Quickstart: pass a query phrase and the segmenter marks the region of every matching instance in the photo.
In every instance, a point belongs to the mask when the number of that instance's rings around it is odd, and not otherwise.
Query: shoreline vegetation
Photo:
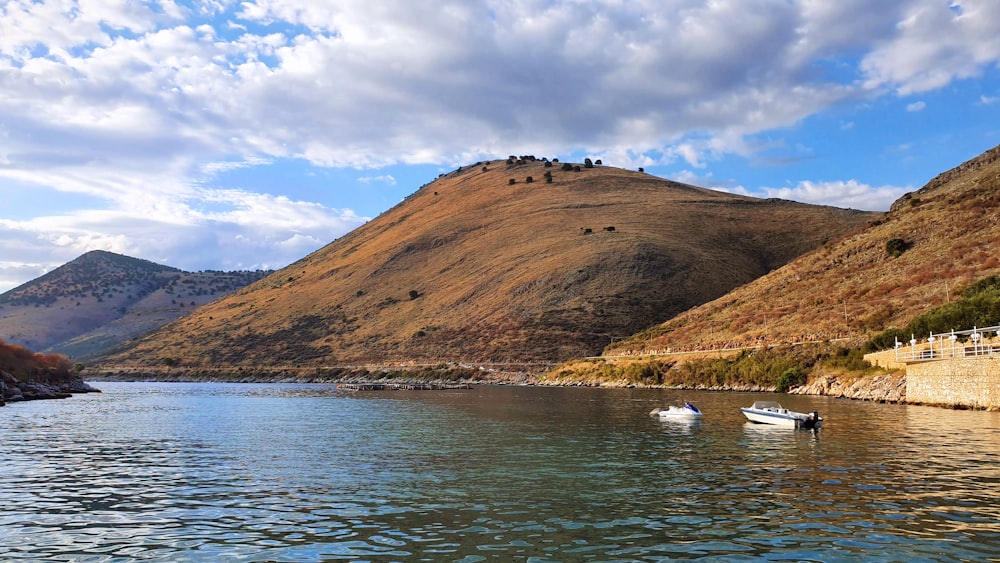
[[[85,382],[80,375],[81,366],[72,364],[65,356],[58,354],[44,354],[32,352],[19,345],[6,343],[0,339],[0,407],[9,402],[67,398],[76,393],[101,392]]]
[[[887,370],[872,366],[862,358],[860,348],[817,347],[779,347],[769,350],[742,350],[706,353],[700,356],[686,355],[683,361],[662,357],[593,357],[539,369],[538,364],[468,364],[442,363],[434,365],[393,364],[339,367],[261,367],[239,366],[217,367],[169,365],[149,366],[95,366],[86,368],[78,364],[70,371],[66,357],[34,355],[51,361],[61,357],[60,369],[44,372],[36,369],[32,377],[18,379],[1,369],[0,396],[8,401],[65,398],[77,393],[101,392],[83,380],[84,375],[91,382],[106,381],[276,383],[297,383],[405,386],[410,385],[502,385],[666,389],[726,392],[782,393],[822,396],[891,404],[922,404],[906,400],[906,375],[900,370]],[[942,404],[933,406],[963,410],[969,407]]]
[[[713,383],[662,379],[658,382],[635,380],[620,375],[650,368],[628,367],[612,369],[619,372],[617,377],[611,376],[604,370],[568,375],[564,370],[532,371],[441,364],[423,367],[375,366],[348,368],[279,368],[131,367],[107,367],[82,369],[83,373],[62,373],[57,376],[37,374],[28,380],[21,380],[4,371],[0,380],[0,394],[6,402],[66,398],[78,393],[101,392],[91,384],[103,381],[278,383],[362,384],[520,385],[533,386],[671,389],[725,392],[788,393],[792,394],[824,396],[891,404],[914,404],[906,400],[906,377],[901,373],[870,368],[866,373],[825,369],[800,384],[785,387],[735,380]],[[591,364],[600,365],[599,358],[584,361]],[[729,358],[730,365],[739,364],[739,358]],[[947,405],[932,405],[947,408],[963,408]]]
[[[155,366],[130,367],[108,365],[77,369],[91,380],[138,381],[344,383],[431,383],[508,384],[550,386],[627,387],[705,390],[728,392],[783,392],[844,398],[874,402],[916,404],[906,400],[906,376],[902,370],[892,371],[873,366],[863,358],[865,352],[886,348],[902,334],[946,331],[947,326],[986,326],[984,314],[994,318],[1000,302],[1000,276],[990,276],[964,289],[954,301],[918,316],[902,329],[891,328],[873,336],[870,341],[844,346],[826,342],[669,355],[631,356],[601,356],[567,361],[560,364],[501,363],[487,364],[446,362],[424,365],[408,362],[330,367],[265,367],[243,366],[209,367],[186,365],[183,359],[170,358]],[[933,405],[948,408],[965,408],[952,405]]]
[[[247,383],[398,384],[489,384],[579,387],[686,389],[726,392],[785,392],[803,395],[819,395],[884,403],[906,403],[906,378],[901,374],[874,368],[862,360],[863,365],[853,365],[858,353],[840,352],[839,359],[812,362],[815,375],[807,378],[796,362],[803,362],[802,354],[790,355],[788,349],[767,352],[742,351],[724,359],[717,355],[688,361],[678,366],[669,360],[591,358],[540,371],[448,364],[418,367],[408,366],[379,366],[328,368],[305,367],[265,368],[237,367],[217,368],[173,366],[137,367],[96,367],[86,369],[90,381],[230,382]],[[711,378],[705,370],[706,366],[716,369]]]
[[[901,371],[890,371],[873,366],[864,359],[864,352],[890,348],[893,342],[910,334],[942,333],[955,326],[987,326],[1000,310],[1000,275],[986,277],[960,290],[955,299],[918,316],[902,328],[889,328],[866,341],[844,346],[826,342],[669,355],[633,356],[601,356],[567,361],[558,365],[522,364],[471,364],[450,362],[420,366],[408,361],[376,366],[316,367],[211,367],[183,366],[183,361],[172,357],[161,365],[143,367],[97,366],[85,370],[92,380],[145,381],[207,381],[333,383],[449,383],[658,388],[745,392],[779,392],[847,398],[874,402],[916,404],[906,400],[906,375]],[[932,405],[947,408],[966,408],[952,405]]]
[[[129,367],[120,369],[106,369],[88,380],[96,383],[102,381],[133,382],[178,382],[344,384],[427,385],[513,385],[547,387],[598,387],[611,389],[632,388],[690,390],[748,393],[780,393],[776,387],[739,383],[716,385],[657,384],[593,378],[555,379],[544,374],[482,370],[471,368],[447,372],[393,368],[374,370],[338,371],[335,377],[330,373],[317,373],[317,368],[252,369],[234,370],[230,368],[175,368],[169,371],[158,368]],[[821,396],[888,404],[924,404],[906,401],[906,375],[890,372],[863,375],[842,373],[818,375],[802,385],[792,387],[784,391],[790,394]],[[930,406],[960,410],[969,408],[964,406],[936,404]]]

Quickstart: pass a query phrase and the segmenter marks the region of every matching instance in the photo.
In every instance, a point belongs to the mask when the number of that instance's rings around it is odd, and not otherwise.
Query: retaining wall
[[[914,362],[906,364],[906,401],[910,403],[919,403],[992,410],[1000,409],[1000,355],[993,354],[988,356],[948,359],[920,362]]]
[[[891,349],[883,351],[871,353],[864,355],[864,359],[866,360],[874,366],[881,367],[888,370],[903,369],[906,367],[905,363],[897,361],[897,354],[896,350]]]

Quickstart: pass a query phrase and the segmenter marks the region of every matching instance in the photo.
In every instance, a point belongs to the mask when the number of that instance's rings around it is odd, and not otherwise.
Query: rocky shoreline
[[[547,378],[542,374],[530,374],[523,372],[484,372],[476,370],[437,371],[401,370],[340,370],[330,373],[304,369],[254,370],[193,369],[153,369],[131,368],[97,371],[91,379],[97,381],[178,381],[191,382],[228,381],[242,383],[420,383],[436,382],[482,384],[501,383],[511,385],[532,385],[562,387],[646,387],[629,382],[601,380],[597,378],[577,380]],[[900,375],[885,374],[850,378],[833,375],[818,376],[805,385],[791,389],[789,393],[801,395],[819,395],[884,403],[906,403],[906,376]],[[756,392],[762,393],[774,392],[774,388],[761,387],[753,385],[717,386],[700,385],[681,388],[708,391]],[[679,388],[674,386],[653,385],[649,388]]]
[[[57,383],[43,382],[22,381],[5,372],[0,372],[0,407],[9,402],[70,398],[73,394],[84,393],[99,393],[100,391],[80,379],[71,379]]]
[[[802,386],[789,390],[793,394],[827,396],[884,403],[906,403],[906,380],[905,375],[887,374],[842,379],[837,376],[819,376]]]
[[[499,383],[517,385],[606,387],[613,388],[638,386],[631,383],[591,379],[574,381],[549,379],[540,374],[527,374],[523,372],[500,372],[486,373],[472,369],[446,376],[440,372],[423,372],[402,370],[380,371],[359,370],[330,373],[317,373],[313,370],[241,370],[234,372],[223,370],[199,369],[152,370],[132,368],[97,372],[92,379],[112,381],[166,381],[195,382],[221,381],[265,383],[362,383],[439,382],[479,384]],[[806,384],[789,390],[790,394],[826,396],[883,403],[906,403],[906,380],[903,374],[881,374],[861,377],[848,377],[833,375],[824,375],[816,377]],[[743,392],[774,392],[774,389],[748,385],[726,387],[702,386],[690,387],[698,390]]]

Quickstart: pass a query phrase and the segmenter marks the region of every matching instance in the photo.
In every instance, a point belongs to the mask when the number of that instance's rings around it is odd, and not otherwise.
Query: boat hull
[[[693,418],[701,416],[700,413],[697,413],[689,411],[677,412],[662,411],[658,413],[660,418]]]
[[[811,419],[809,415],[781,409],[776,410],[766,409],[741,408],[741,412],[752,422],[763,424],[767,424],[791,428],[819,428],[822,424],[822,419]]]
[[[670,406],[669,408],[665,409],[656,408],[650,414],[654,416],[658,416],[662,419],[687,418],[696,418],[701,416],[701,412],[695,407],[684,406],[686,407]]]

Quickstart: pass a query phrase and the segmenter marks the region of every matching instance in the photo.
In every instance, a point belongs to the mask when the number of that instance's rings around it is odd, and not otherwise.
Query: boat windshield
[[[751,408],[758,409],[778,409],[782,408],[778,402],[772,401],[755,401]]]

